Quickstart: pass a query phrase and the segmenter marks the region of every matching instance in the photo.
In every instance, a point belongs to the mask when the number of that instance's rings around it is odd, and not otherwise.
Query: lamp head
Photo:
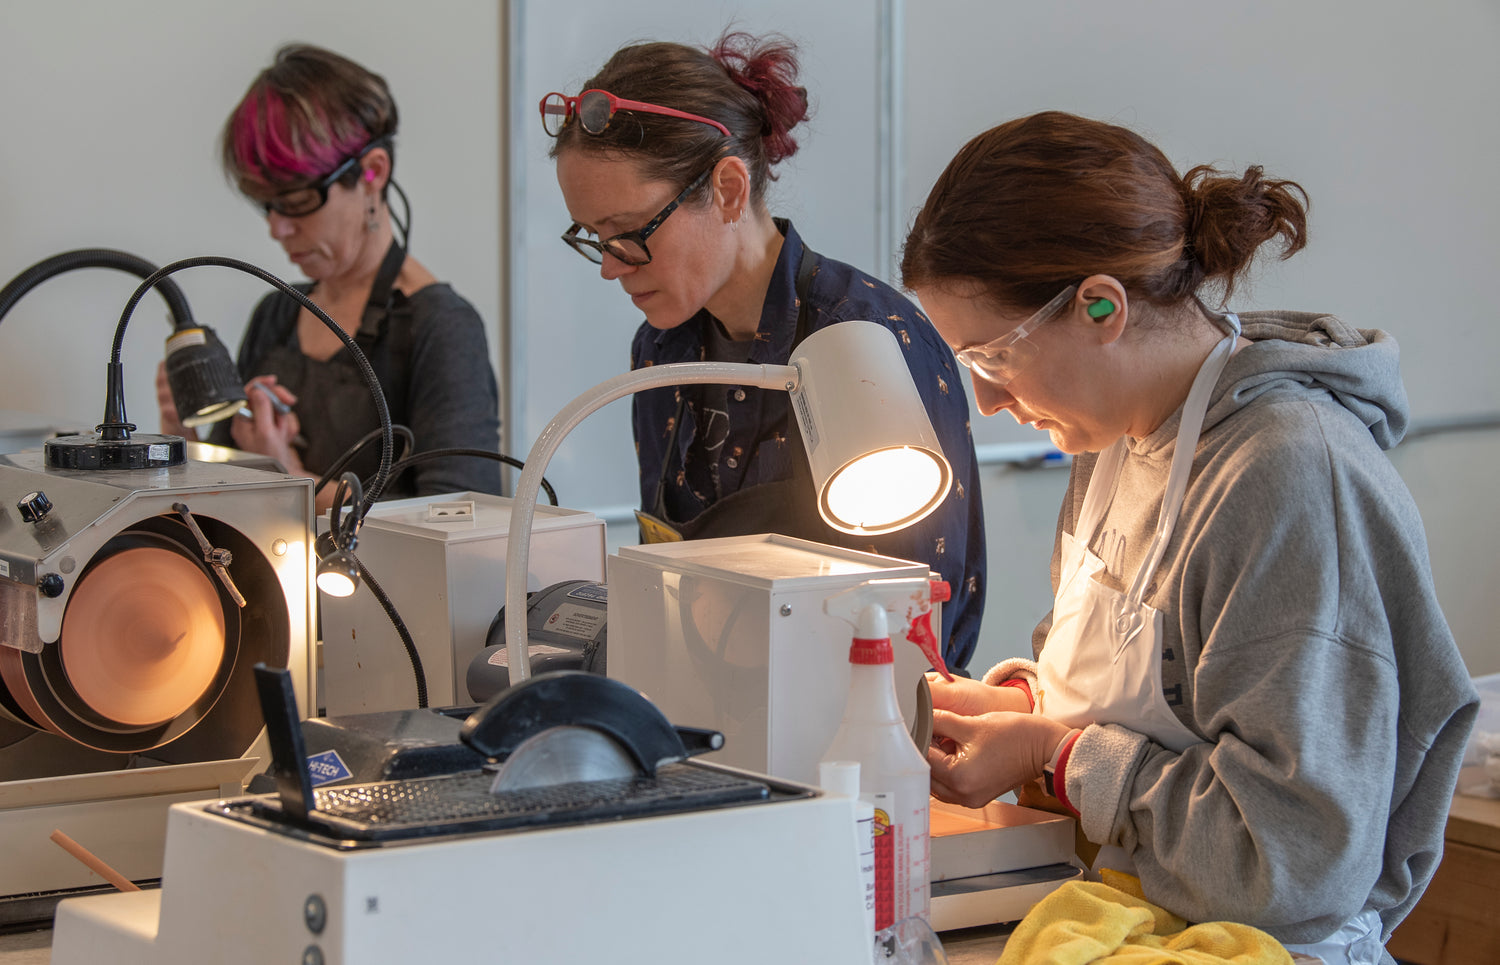
[[[166,341],[166,373],[180,420],[185,426],[195,427],[216,422],[234,415],[246,401],[243,382],[230,353],[211,328],[199,326],[176,330]]]
[[[319,560],[316,573],[316,583],[320,591],[334,597],[342,598],[350,596],[357,590],[360,581],[359,568],[352,554],[353,546],[345,547],[338,546],[330,533],[326,532],[316,537],[315,550]]]
[[[801,377],[792,392],[793,407],[805,443],[823,519],[837,531],[859,535],[877,535],[897,531],[918,522],[937,508],[952,487],[952,474],[894,335],[881,324],[863,321],[846,321],[820,329],[799,343],[792,362]]]

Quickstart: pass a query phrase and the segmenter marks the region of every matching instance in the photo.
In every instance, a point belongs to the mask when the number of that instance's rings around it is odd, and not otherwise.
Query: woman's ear
[[[371,185],[377,193],[383,190],[389,179],[391,171],[391,158],[387,150],[381,146],[369,151],[361,160],[362,170],[361,183]]]
[[[1083,301],[1085,315],[1093,325],[1099,338],[1105,342],[1115,341],[1123,332],[1129,318],[1129,305],[1124,286],[1111,275],[1091,275],[1079,285],[1079,298]]]
[[[751,181],[747,165],[740,157],[731,155],[721,159],[716,165],[710,180],[713,191],[713,201],[724,223],[729,224],[739,222],[749,210]]]

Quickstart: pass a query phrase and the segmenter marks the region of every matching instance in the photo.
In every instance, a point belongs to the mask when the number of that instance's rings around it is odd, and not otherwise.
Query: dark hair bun
[[[1261,165],[1249,166],[1239,178],[1202,164],[1185,173],[1183,180],[1189,217],[1186,232],[1186,246],[1206,279],[1229,280],[1246,269],[1261,246],[1279,236],[1282,240],[1281,258],[1285,260],[1307,244],[1307,194],[1296,182],[1267,178]]]
[[[790,134],[791,129],[808,118],[809,108],[806,88],[796,85],[798,69],[796,44],[784,37],[775,34],[760,38],[737,31],[725,34],[709,52],[736,83],[754,96],[764,111],[763,135],[768,161],[773,166],[796,152],[798,143]]]

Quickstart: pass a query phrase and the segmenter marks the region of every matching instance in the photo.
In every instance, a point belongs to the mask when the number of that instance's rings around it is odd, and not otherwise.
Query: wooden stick
[[[60,830],[54,830],[50,836],[51,840],[122,892],[139,891],[139,887]]]

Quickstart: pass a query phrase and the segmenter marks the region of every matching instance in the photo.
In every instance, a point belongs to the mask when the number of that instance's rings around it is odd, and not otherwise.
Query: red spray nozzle
[[[888,637],[887,618],[906,628],[904,637],[921,649],[932,667],[949,680],[953,679],[942,658],[939,642],[931,626],[931,603],[934,585],[948,586],[940,581],[934,582],[923,579],[869,580],[825,600],[824,609],[828,614],[844,620],[854,626],[856,642],[880,640]]]

